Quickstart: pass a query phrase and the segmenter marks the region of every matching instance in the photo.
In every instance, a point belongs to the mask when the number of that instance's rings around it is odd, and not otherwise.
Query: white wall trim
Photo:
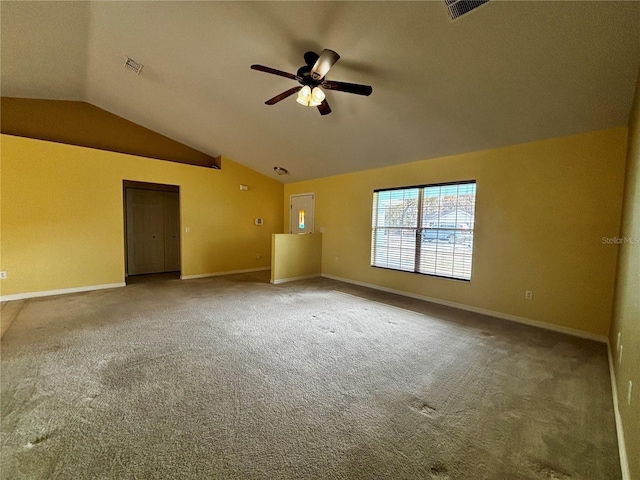
[[[614,410],[620,461],[622,474],[622,480],[631,480],[624,436],[624,431],[619,409],[617,386],[613,361],[613,357],[610,343],[608,340],[607,345],[608,358],[611,382]]]
[[[273,285],[284,283],[300,280],[319,277],[322,276],[319,274],[313,274],[309,275],[305,275],[303,276],[291,277],[282,279],[270,280],[270,283],[275,284]]]
[[[185,280],[201,278],[217,276],[232,275],[232,274],[247,273],[269,270],[272,268],[270,267],[260,267],[258,268],[244,269],[238,270],[219,272],[189,275],[181,275],[180,278],[181,280]]]
[[[366,287],[416,299],[469,311],[508,320],[527,325],[567,334],[578,337],[605,343],[608,341],[607,337],[583,331],[526,318],[503,313],[449,301],[412,293],[380,286],[372,284],[326,274],[322,274],[322,277]]]
[[[106,284],[98,285],[94,285],[62,289],[15,294],[0,296],[0,301],[11,301],[31,298],[42,297],[74,293],[98,290],[122,287],[127,285],[123,282],[118,283]]]

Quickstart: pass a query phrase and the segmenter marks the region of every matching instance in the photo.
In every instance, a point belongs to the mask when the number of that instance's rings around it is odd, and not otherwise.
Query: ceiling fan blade
[[[327,73],[338,60],[340,57],[337,53],[333,51],[325,48],[314,65],[311,71],[311,78],[315,80],[319,80],[325,77]]]
[[[373,90],[371,86],[337,81],[325,80],[321,85],[323,88],[350,93],[367,96],[371,95]]]
[[[317,107],[321,115],[326,115],[330,113],[331,113],[331,109],[328,103],[325,98],[325,100],[323,100],[321,104]]]
[[[251,69],[252,69],[276,75],[295,80],[298,80],[298,77],[296,75],[279,70],[261,65],[253,64],[255,65],[251,65]]]
[[[290,96],[302,89],[301,85],[292,88],[266,101],[265,104],[269,105],[273,105]]]

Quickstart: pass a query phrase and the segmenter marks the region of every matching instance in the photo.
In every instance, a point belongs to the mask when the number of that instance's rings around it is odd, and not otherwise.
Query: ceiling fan
[[[298,92],[297,102],[306,106],[316,106],[322,116],[331,113],[331,109],[327,103],[323,89],[339,91],[366,96],[372,93],[372,86],[328,80],[324,77],[340,57],[336,52],[325,48],[319,56],[316,52],[309,51],[304,54],[305,65],[299,68],[296,75],[272,68],[257,64],[251,65],[252,69],[296,80],[300,85],[292,88],[266,101],[266,105],[273,105]]]

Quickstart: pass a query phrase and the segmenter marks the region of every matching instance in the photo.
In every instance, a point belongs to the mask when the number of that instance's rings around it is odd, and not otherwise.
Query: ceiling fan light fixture
[[[312,94],[311,89],[309,86],[305,85],[299,92],[296,101],[300,104],[304,106],[309,106],[310,101],[312,97]]]
[[[312,90],[311,94],[311,98],[309,102],[309,106],[319,106],[325,99],[325,95],[321,88],[317,87],[316,87]]]

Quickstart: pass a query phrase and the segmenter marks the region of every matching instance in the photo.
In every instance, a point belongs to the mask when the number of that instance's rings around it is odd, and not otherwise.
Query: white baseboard
[[[219,272],[209,273],[190,275],[181,275],[180,278],[181,280],[185,280],[201,278],[217,276],[231,275],[232,274],[248,273],[260,271],[270,270],[272,267],[261,267],[255,268],[238,270]]]
[[[121,287],[127,286],[125,282],[118,283],[95,285],[62,289],[14,294],[0,296],[0,302],[11,301],[32,298],[82,292]],[[234,274],[270,270],[271,267],[261,267],[257,268],[221,272],[181,276],[180,278],[184,280],[191,279]]]
[[[366,287],[386,292],[430,302],[490,316],[544,329],[550,330],[604,343],[608,341],[607,337],[579,330],[530,319],[472,306],[435,298],[394,289],[372,284],[326,274],[322,274],[322,277]]]
[[[610,342],[607,342],[607,346],[609,367],[613,400],[617,437],[619,450],[619,454],[622,474],[622,480],[631,480],[625,443],[623,426],[619,410],[617,386],[615,375],[612,352]]]
[[[281,279],[275,279],[277,280],[272,279],[271,278],[270,283],[275,284],[273,285],[278,284],[290,282],[300,280],[319,277],[322,276],[319,274],[313,274],[309,275],[293,277],[292,277]]]
[[[30,292],[25,293],[0,296],[0,301],[11,301],[31,298],[42,297],[66,294],[114,288],[127,286],[124,282],[117,283],[87,286],[53,290],[46,291]]]

